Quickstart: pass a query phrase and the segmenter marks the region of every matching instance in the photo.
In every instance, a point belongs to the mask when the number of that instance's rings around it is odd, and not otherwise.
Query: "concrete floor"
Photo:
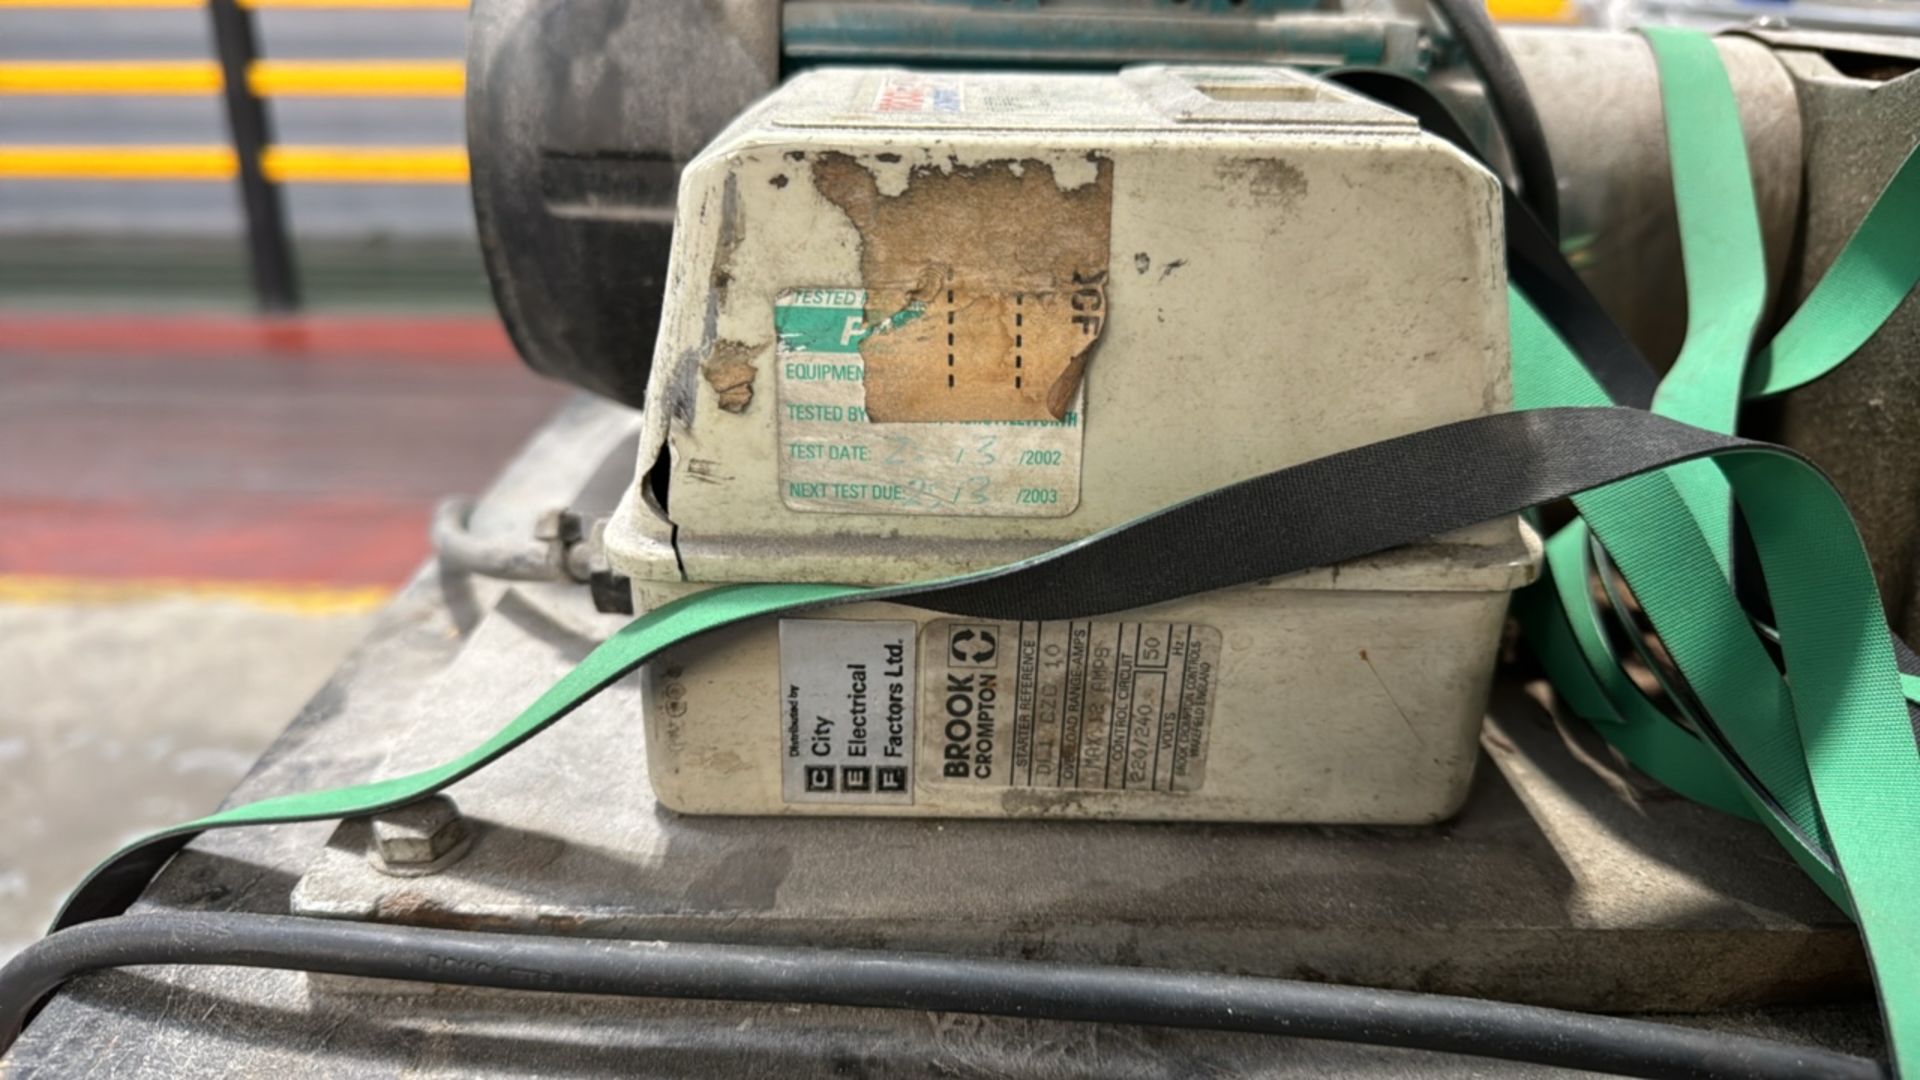
[[[209,813],[361,635],[372,610],[428,556],[427,519],[440,495],[478,492],[565,394],[517,364],[490,313],[420,319],[323,318],[269,326],[223,317],[51,315],[0,309],[0,957],[39,935],[63,896],[94,863],[133,835]]]
[[[68,888],[105,855],[137,835],[211,811],[363,632],[370,615],[362,610],[291,611],[241,599],[178,595],[120,601],[0,605],[0,773],[8,778],[0,790],[0,932],[0,960],[41,934]]]

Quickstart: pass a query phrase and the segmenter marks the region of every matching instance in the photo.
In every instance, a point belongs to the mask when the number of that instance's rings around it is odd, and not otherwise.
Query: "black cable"
[[[1433,6],[1444,15],[1485,87],[1490,104],[1513,157],[1521,195],[1550,236],[1560,236],[1557,181],[1543,126],[1517,65],[1499,37],[1484,7],[1484,0],[1430,0]]]
[[[1651,1078],[1707,1077],[1794,1078],[1812,1076],[1884,1080],[1887,1071],[1872,1060],[1744,1036],[1464,998],[1239,976],[885,952],[543,937],[234,913],[124,915],[62,931],[31,946],[0,970],[0,1051],[9,1045],[35,1004],[77,974],[114,967],[177,964],[276,968],[480,987],[641,997],[833,1005],[1237,1031],[1464,1054]]]

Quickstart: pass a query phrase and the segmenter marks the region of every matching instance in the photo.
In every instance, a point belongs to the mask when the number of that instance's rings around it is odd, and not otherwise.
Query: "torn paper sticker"
[[[1049,163],[1031,159],[936,167],[914,167],[899,194],[883,194],[875,171],[850,156],[829,152],[813,164],[813,182],[820,192],[849,216],[860,236],[866,323],[891,329],[862,341],[866,413],[875,421],[1061,420],[1071,407],[1106,319],[1112,196],[1112,161],[1089,154],[1090,179],[1075,185],[1062,183]]]

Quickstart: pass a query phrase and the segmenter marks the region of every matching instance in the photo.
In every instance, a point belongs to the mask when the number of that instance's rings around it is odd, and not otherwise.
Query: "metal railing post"
[[[288,312],[299,307],[299,293],[280,191],[263,173],[262,153],[271,142],[271,130],[264,103],[253,91],[249,79],[249,70],[258,53],[253,13],[234,0],[207,0],[218,60],[222,72],[225,101],[244,211],[252,277],[258,306],[265,312]]]

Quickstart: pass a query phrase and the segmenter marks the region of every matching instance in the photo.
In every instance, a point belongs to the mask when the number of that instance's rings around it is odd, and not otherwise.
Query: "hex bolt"
[[[423,876],[439,872],[462,857],[470,845],[470,832],[454,801],[445,795],[434,795],[375,816],[371,822],[372,846],[369,854],[376,868],[393,876]]]
[[[563,509],[545,511],[536,522],[535,539],[551,542],[556,541],[568,546],[578,543],[584,536],[584,520],[579,514]]]

